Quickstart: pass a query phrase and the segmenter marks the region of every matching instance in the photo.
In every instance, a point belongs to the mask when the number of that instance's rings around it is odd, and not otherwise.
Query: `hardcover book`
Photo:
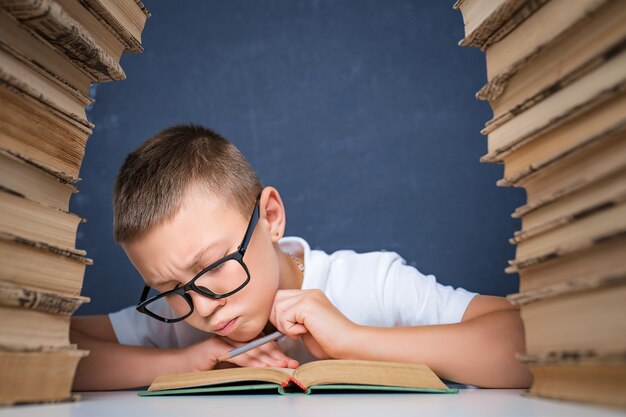
[[[457,389],[448,388],[427,365],[391,362],[352,360],[321,360],[305,364],[295,369],[281,368],[257,368],[247,367],[194,372],[161,376],[157,377],[147,391],[139,392],[139,396],[150,396],[205,393],[209,394],[232,393],[278,393],[282,395],[305,394],[320,392],[338,393],[343,391],[356,392],[360,391],[397,392],[458,393]]]

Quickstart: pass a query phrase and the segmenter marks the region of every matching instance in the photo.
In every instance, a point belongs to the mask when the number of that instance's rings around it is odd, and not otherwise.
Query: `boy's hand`
[[[213,369],[217,365],[219,356],[237,347],[244,345],[245,343],[233,341],[225,337],[217,336],[182,349],[183,356],[186,360],[188,371],[205,370]],[[289,357],[283,353],[279,345],[274,341],[265,344],[226,361],[233,364],[244,367],[280,367],[295,368],[299,365],[297,361]]]
[[[270,320],[278,330],[294,339],[301,336],[306,346],[312,354],[319,359],[330,358],[337,358],[346,344],[357,325],[344,316],[330,301],[322,291],[317,290],[278,290],[275,296],[274,302],[270,316]]]

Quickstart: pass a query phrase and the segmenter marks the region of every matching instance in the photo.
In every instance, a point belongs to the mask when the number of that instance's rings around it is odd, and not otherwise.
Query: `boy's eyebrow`
[[[191,269],[195,265],[200,262],[204,255],[209,251],[219,247],[222,243],[222,241],[217,241],[208,245],[199,251],[188,264],[184,266],[183,271],[187,271]],[[148,284],[149,286],[154,287],[165,284],[171,280],[165,279],[167,280],[160,280],[156,282]]]
[[[187,265],[185,265],[184,270],[191,270],[194,265],[198,264],[205,254],[211,250],[213,250],[217,247],[222,243],[221,241],[217,241],[208,245],[199,251]]]

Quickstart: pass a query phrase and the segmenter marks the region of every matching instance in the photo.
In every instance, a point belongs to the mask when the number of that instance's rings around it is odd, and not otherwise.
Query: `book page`
[[[293,374],[293,378],[297,380],[302,386],[307,387],[320,384],[334,384],[338,383],[408,387],[446,389],[448,388],[427,365],[420,364],[414,364],[391,362],[354,360],[322,360],[308,363],[297,368]]]
[[[195,387],[202,386],[236,382],[244,382],[257,381],[270,382],[278,384],[282,384],[288,381],[295,369],[285,368],[261,368],[246,367],[242,368],[235,368],[193,372],[160,376],[155,379],[148,389],[150,391],[179,388]]]

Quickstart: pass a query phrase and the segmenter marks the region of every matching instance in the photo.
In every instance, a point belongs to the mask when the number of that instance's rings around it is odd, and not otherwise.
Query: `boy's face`
[[[166,291],[185,284],[205,267],[237,249],[241,243],[250,219],[242,216],[239,211],[226,204],[222,199],[194,187],[187,194],[180,209],[172,219],[154,227],[143,236],[123,246],[127,255],[149,286],[160,292]],[[203,296],[193,291],[187,292],[193,301],[194,311],[185,321],[197,329],[226,336],[237,341],[247,341],[257,336],[267,323],[274,297],[279,285],[279,260],[274,243],[277,238],[276,225],[265,210],[261,208],[261,214],[243,259],[250,272],[250,281],[242,290],[227,298],[215,300]],[[181,316],[189,309],[181,298],[182,305],[174,302],[169,303]]]

